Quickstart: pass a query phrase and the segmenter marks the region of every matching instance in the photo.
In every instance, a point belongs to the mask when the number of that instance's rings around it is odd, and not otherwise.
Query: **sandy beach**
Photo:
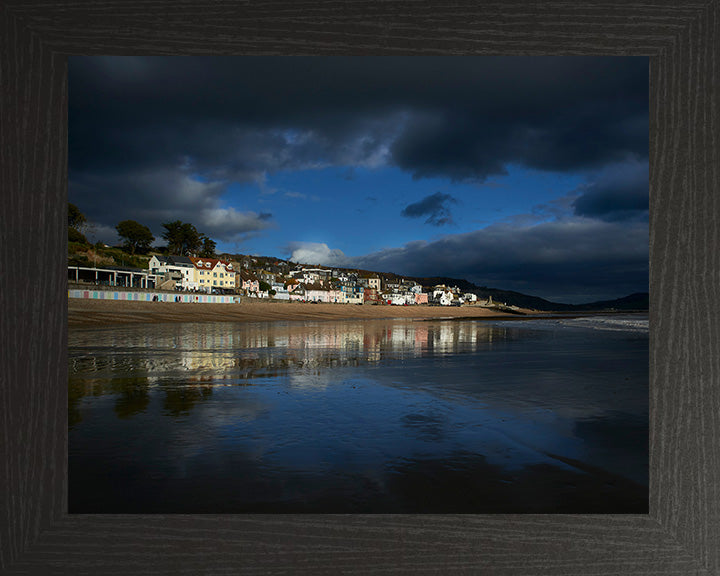
[[[354,305],[290,302],[279,302],[244,299],[242,303],[223,304],[119,301],[70,298],[68,302],[68,323],[70,327],[86,327],[133,323],[191,322],[262,322],[287,321],[404,318],[418,319],[433,318],[471,318],[512,317],[513,315],[478,307],[400,306],[378,305]]]

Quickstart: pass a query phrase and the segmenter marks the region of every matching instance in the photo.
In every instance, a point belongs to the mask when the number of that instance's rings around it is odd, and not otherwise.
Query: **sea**
[[[648,445],[649,327],[646,313],[483,320],[471,319],[324,321],[311,322],[138,324],[69,329],[68,481],[70,513],[614,513],[648,513]]]

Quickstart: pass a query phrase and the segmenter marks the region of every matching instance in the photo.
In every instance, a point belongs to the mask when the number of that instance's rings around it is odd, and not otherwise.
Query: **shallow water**
[[[397,513],[579,512],[647,513],[648,455],[648,333],[646,316],[595,317],[568,319],[500,321],[360,321],[256,324],[210,323],[123,326],[103,329],[72,329],[69,334],[69,507],[71,512],[388,512]]]

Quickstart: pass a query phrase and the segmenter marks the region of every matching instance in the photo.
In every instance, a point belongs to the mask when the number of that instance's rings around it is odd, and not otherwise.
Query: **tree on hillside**
[[[77,243],[86,244],[88,243],[86,237],[80,232],[74,228],[68,227],[68,241]]]
[[[81,230],[87,226],[87,217],[80,211],[78,207],[71,203],[68,203],[68,241],[86,244],[87,240]]]
[[[124,241],[124,246],[133,256],[136,252],[143,253],[148,251],[155,238],[152,234],[149,228],[133,220],[124,220],[116,226],[117,233]]]
[[[200,236],[202,242],[202,246],[199,256],[207,258],[211,258],[215,257],[216,243],[211,239],[202,233]]]
[[[68,203],[68,227],[73,229],[81,233],[83,229],[87,224],[87,219],[85,215],[80,211],[78,207],[71,203]]]
[[[163,227],[167,230],[163,234],[163,238],[167,241],[169,253],[187,256],[190,254],[197,253],[203,245],[200,235],[196,228],[191,224],[178,220],[173,222],[163,223]]]

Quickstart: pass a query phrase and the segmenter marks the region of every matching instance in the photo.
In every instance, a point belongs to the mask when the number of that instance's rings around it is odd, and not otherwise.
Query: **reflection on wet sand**
[[[71,333],[69,412],[70,426],[80,421],[81,416],[77,408],[80,400],[86,395],[119,394],[116,411],[119,417],[129,417],[142,411],[148,404],[148,388],[168,376],[181,375],[184,384],[206,384],[206,388],[191,391],[166,390],[168,406],[186,405],[187,409],[170,411],[184,412],[211,394],[209,387],[225,383],[240,384],[259,378],[274,378],[295,371],[379,363],[384,357],[401,358],[474,351],[479,346],[507,337],[508,329],[472,322],[464,324],[448,322],[431,325],[421,322],[396,324],[384,322],[340,322],[331,324],[324,323],[239,325],[217,324],[179,324],[140,331],[124,327],[105,330],[79,330]],[[296,381],[300,386],[325,385],[322,380],[298,377]],[[81,380],[72,378],[72,374],[91,374],[95,376]],[[99,378],[110,373],[112,378]],[[103,349],[113,354],[102,354]]]
[[[69,333],[70,508],[72,512],[473,512],[587,512],[639,513],[647,511],[647,334],[595,333],[584,329],[541,331],[528,325],[436,320],[428,322],[395,321],[265,324],[177,324],[74,330]]]
[[[70,371],[79,373],[90,372],[94,374],[145,371],[151,381],[163,372],[185,370],[188,379],[201,378],[204,371],[212,374],[212,379],[235,378],[271,377],[286,373],[289,368],[314,368],[378,363],[385,357],[404,358],[472,352],[495,341],[508,339],[510,329],[476,322],[401,323],[373,322],[340,322],[331,324],[275,325],[224,325],[180,324],[167,326],[140,334],[131,329],[120,328],[104,331],[78,331],[71,335]],[[113,350],[113,355],[81,354],[88,349],[95,351],[102,349]]]

